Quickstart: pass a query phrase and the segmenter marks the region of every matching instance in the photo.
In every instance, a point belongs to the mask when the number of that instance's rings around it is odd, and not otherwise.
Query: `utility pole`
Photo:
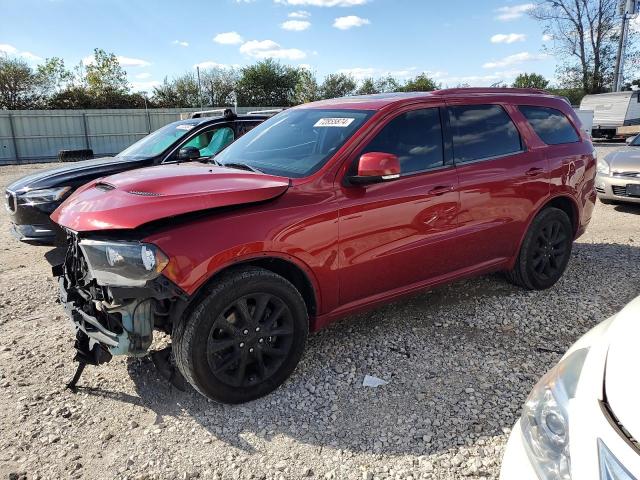
[[[628,24],[630,19],[635,18],[638,14],[638,8],[640,5],[640,0],[626,0],[621,4],[622,16],[622,22],[616,61],[613,86],[613,90],[617,92],[621,91],[624,78],[624,59],[626,50],[628,35]]]
[[[202,111],[203,107],[202,97],[201,90],[200,69],[197,65],[197,72],[198,92],[198,96],[200,108]]]

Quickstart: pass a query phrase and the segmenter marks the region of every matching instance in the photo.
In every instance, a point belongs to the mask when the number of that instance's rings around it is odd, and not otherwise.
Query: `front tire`
[[[203,298],[192,310],[190,314],[183,316],[174,328],[173,341],[177,366],[192,386],[206,397],[224,403],[235,404],[247,402],[263,396],[278,388],[295,369],[303,353],[308,333],[309,322],[305,303],[297,289],[284,278],[272,272],[261,268],[247,267],[228,272],[207,289]]]
[[[526,234],[513,270],[507,272],[507,277],[512,283],[530,290],[543,290],[551,287],[560,279],[566,269],[571,254],[573,242],[573,230],[571,222],[567,214],[559,209],[551,207],[543,210],[535,217]]]

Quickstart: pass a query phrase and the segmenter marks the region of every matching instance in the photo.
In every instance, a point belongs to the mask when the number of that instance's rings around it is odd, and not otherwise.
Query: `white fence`
[[[199,108],[174,109],[116,109],[94,110],[30,110],[0,111],[0,165],[51,160],[55,159],[60,150],[73,149],[92,149],[95,156],[114,155],[149,133],[167,124],[180,119],[180,113],[197,112]],[[238,107],[237,113],[263,109],[267,107]],[[216,107],[205,107],[209,110]]]

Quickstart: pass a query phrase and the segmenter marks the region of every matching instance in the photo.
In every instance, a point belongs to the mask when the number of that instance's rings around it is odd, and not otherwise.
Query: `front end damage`
[[[114,355],[142,356],[147,354],[152,343],[154,328],[170,334],[174,318],[182,313],[188,299],[187,295],[165,277],[161,275],[138,286],[107,286],[99,284],[94,276],[76,234],[69,232],[67,249],[64,262],[53,267],[53,274],[58,278],[60,300],[75,329],[76,339],[75,343],[76,353],[74,360],[79,362],[78,369],[68,386],[73,389],[86,365],[98,365],[109,362]]]

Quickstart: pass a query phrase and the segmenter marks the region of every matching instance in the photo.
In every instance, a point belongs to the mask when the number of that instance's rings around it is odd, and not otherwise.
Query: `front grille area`
[[[10,213],[15,213],[16,209],[17,202],[16,200],[16,196],[13,192],[7,191],[5,193],[5,205],[7,209]]]
[[[614,172],[614,174],[612,175],[619,177],[623,177],[640,178],[640,172],[634,171],[630,171],[628,172]]]
[[[624,196],[626,197],[627,195],[625,186],[613,186],[612,188],[614,195],[619,196]]]
[[[599,193],[605,194],[603,193],[605,193],[605,189],[601,187],[596,186],[596,191]]]

